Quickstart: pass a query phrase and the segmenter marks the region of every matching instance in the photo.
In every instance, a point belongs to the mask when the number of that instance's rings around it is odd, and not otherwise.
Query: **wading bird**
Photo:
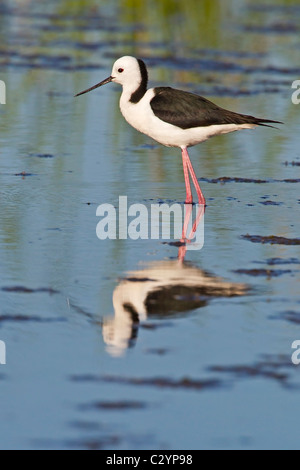
[[[113,66],[111,76],[94,86],[76,95],[77,96],[84,94],[110,82],[114,82],[122,85],[123,91],[120,100],[120,110],[127,122],[139,131],[149,136],[158,142],[166,146],[181,148],[186,189],[186,204],[191,204],[193,200],[190,182],[191,177],[197,193],[199,204],[204,206],[206,202],[200,187],[186,148],[199,144],[214,136],[244,129],[251,129],[259,126],[274,127],[267,124],[275,123],[282,124],[280,122],[237,113],[221,108],[205,98],[192,93],[168,87],[158,87],[147,89],[148,81],[148,74],[146,66],[142,60],[129,56],[124,56],[116,61]]]

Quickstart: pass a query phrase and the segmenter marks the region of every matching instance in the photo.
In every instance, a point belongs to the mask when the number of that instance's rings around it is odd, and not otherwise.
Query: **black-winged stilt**
[[[142,269],[127,273],[126,277],[118,284],[113,293],[114,316],[104,317],[102,331],[104,341],[108,347],[108,352],[114,356],[122,356],[128,347],[133,346],[137,338],[140,324],[152,316],[163,319],[176,314],[182,316],[191,311],[206,306],[212,300],[245,296],[249,293],[247,284],[227,282],[221,278],[208,273],[189,263],[184,263],[177,260],[163,260],[150,263]]]
[[[120,100],[120,109],[126,121],[139,131],[149,136],[158,142],[166,146],[181,148],[186,189],[186,204],[191,204],[193,200],[189,174],[194,184],[200,205],[205,205],[205,200],[188,154],[187,148],[199,144],[214,136],[232,132],[243,129],[251,129],[259,126],[274,127],[267,124],[274,123],[282,124],[281,122],[250,116],[229,111],[196,94],[168,87],[159,87],[147,89],[148,79],[148,74],[146,66],[142,60],[129,56],[124,56],[116,61],[113,66],[111,76],[94,86],[76,95],[77,96],[84,94],[110,82],[114,82],[122,85],[123,91]]]

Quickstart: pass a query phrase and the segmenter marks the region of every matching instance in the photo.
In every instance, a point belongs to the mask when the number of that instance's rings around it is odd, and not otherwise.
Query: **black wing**
[[[159,87],[154,89],[155,95],[150,103],[152,109],[155,115],[161,120],[174,125],[183,129],[198,127],[205,127],[213,125],[232,124],[240,125],[243,124],[268,125],[263,123],[280,123],[282,122],[256,118],[252,116],[235,113],[224,109],[216,105],[210,101],[198,95],[184,91],[175,89],[168,87]]]

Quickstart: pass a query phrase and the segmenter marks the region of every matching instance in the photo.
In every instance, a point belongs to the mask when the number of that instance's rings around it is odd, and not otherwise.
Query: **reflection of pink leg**
[[[185,204],[184,208],[185,212],[185,216],[184,221],[182,235],[182,242],[185,242],[187,237],[187,231],[189,224],[190,219],[192,212],[192,204]]]
[[[205,205],[200,205],[197,212],[196,219],[193,225],[190,235],[187,238],[187,232],[191,217],[192,213],[192,204],[186,204],[184,207],[185,213],[185,217],[183,227],[181,243],[183,244],[179,247],[178,256],[179,261],[183,262],[185,258],[187,249],[187,243],[190,243],[194,237],[198,227],[204,215],[205,211]]]
[[[182,154],[183,166],[184,174],[186,189],[186,199],[185,203],[187,204],[191,204],[193,201],[193,200],[190,183],[189,174],[188,163],[186,155],[188,153],[186,152],[185,154],[183,148],[182,150]]]
[[[188,154],[187,149],[185,146],[183,149],[182,147],[182,156],[184,164],[185,165],[187,165],[189,171],[193,181],[197,194],[199,202],[200,205],[204,205],[207,203],[206,202],[200,187],[194,170]],[[192,199],[191,190],[190,191],[191,200],[187,198],[189,202],[185,202],[187,203],[191,203]],[[186,176],[185,177],[185,181],[187,181]],[[186,186],[187,188],[187,183]]]
[[[178,256],[179,261],[183,262],[185,258],[187,249],[186,245],[187,241],[187,232],[192,212],[192,205],[191,203],[189,204],[185,204],[184,207],[184,214],[185,214],[182,233],[182,237],[181,241],[182,245],[179,247]]]
[[[179,247],[178,254],[178,260],[181,262],[183,262],[185,258],[187,249],[186,245],[183,245]]]
[[[200,222],[202,219],[205,213],[205,207],[204,205],[200,205],[197,214],[196,219],[193,225],[192,230],[188,238],[191,241],[194,237]]]

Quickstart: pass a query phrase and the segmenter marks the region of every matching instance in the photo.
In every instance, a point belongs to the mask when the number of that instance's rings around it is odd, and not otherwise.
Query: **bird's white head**
[[[132,101],[137,102],[147,90],[148,76],[146,66],[142,60],[131,56],[124,56],[116,61],[113,66],[111,76],[94,86],[76,95],[77,96],[84,94],[110,82],[114,82],[119,84],[132,93]]]
[[[124,56],[119,59],[115,62],[113,66],[111,75],[112,81],[121,85],[124,86],[131,84],[135,82],[138,86],[142,79],[141,72],[138,59],[134,57],[130,56]]]

